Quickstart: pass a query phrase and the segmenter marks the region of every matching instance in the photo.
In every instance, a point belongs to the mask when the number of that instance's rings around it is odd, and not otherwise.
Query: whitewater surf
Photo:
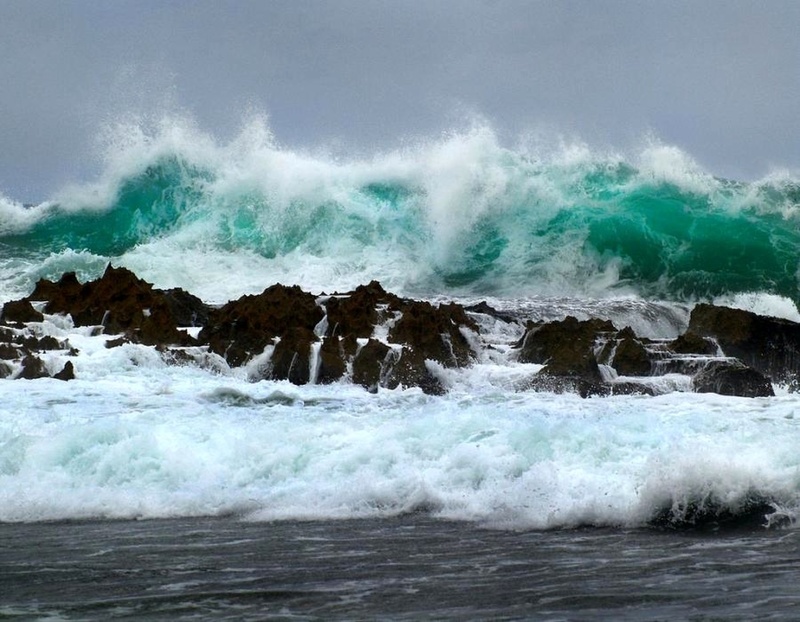
[[[85,282],[99,277],[109,263],[128,268],[160,289],[182,287],[215,306],[278,283],[300,286],[320,297],[378,280],[389,292],[432,301],[487,302],[513,321],[484,324],[493,341],[483,357],[460,370],[438,369],[446,393],[426,396],[418,387],[367,391],[352,382],[294,384],[253,378],[248,367],[171,365],[155,347],[133,342],[106,348],[110,336],[49,313],[35,326],[40,335],[68,341],[77,353],[45,355],[45,365],[61,365],[64,355],[74,359],[75,380],[0,380],[0,529],[11,541],[30,528],[33,538],[52,536],[50,521],[113,521],[107,547],[75,552],[71,560],[107,578],[122,572],[118,561],[93,565],[119,546],[129,520],[151,519],[153,543],[163,537],[163,521],[188,535],[217,524],[222,548],[237,524],[280,542],[309,520],[308,536],[337,542],[346,525],[396,538],[398,523],[445,548],[448,530],[480,534],[498,562],[481,566],[488,574],[520,562],[515,546],[561,530],[550,542],[561,553],[594,532],[597,546],[584,559],[586,572],[605,542],[633,532],[629,550],[660,559],[647,543],[673,528],[669,519],[714,515],[703,533],[776,530],[796,545],[794,522],[800,501],[797,397],[778,385],[775,397],[744,398],[693,393],[685,376],[665,376],[670,393],[583,399],[577,395],[518,389],[541,365],[516,361],[512,348],[530,321],[600,317],[652,339],[673,339],[685,331],[693,305],[707,300],[797,321],[800,182],[787,173],[749,182],[719,179],[674,147],[653,142],[625,156],[573,145],[546,150],[506,147],[489,127],[479,127],[380,155],[350,160],[297,152],[276,144],[264,122],[256,120],[224,144],[184,121],[172,119],[150,134],[136,127],[119,127],[97,182],[66,188],[37,206],[0,196],[0,303],[26,297],[40,278],[56,280],[69,271]],[[181,602],[180,608],[149,608],[144,600],[112,603],[78,593],[66,604],[53,595],[32,609],[18,578],[35,566],[12,556],[8,546],[0,580],[19,594],[0,615],[89,615],[76,602],[93,602],[98,613],[189,614],[197,602],[223,603],[205,610],[232,617],[245,600],[277,613],[325,616],[318,594],[332,586],[322,575],[312,589],[297,578],[274,580],[269,591],[180,583],[178,566],[163,567],[169,581],[154,588],[160,603]],[[552,615],[619,613],[624,588],[582,609],[555,593]],[[344,601],[385,593],[393,574],[382,583],[335,584]],[[352,607],[331,610],[339,616],[416,615],[420,609]],[[519,615],[530,608],[499,609],[492,607],[443,608],[439,615]],[[636,612],[685,615],[689,611],[675,595]],[[225,581],[233,581],[235,567],[214,557],[209,536],[208,567],[225,568]],[[777,613],[797,603],[762,595]],[[746,616],[746,603],[738,602],[718,612]],[[631,578],[643,568],[613,559]],[[318,596],[292,600],[298,585]],[[263,571],[262,560],[251,561],[245,574]],[[659,581],[681,565],[667,562]],[[358,555],[350,537],[341,552]],[[697,565],[704,561],[674,542]],[[454,568],[472,558],[453,556]]]

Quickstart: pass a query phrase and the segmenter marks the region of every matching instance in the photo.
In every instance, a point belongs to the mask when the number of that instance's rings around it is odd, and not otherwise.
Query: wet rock
[[[13,368],[7,363],[3,361],[0,361],[0,379],[9,378],[13,373]]]
[[[776,512],[776,502],[758,493],[751,493],[736,501],[724,501],[713,495],[697,498],[690,498],[674,501],[657,510],[648,522],[650,526],[661,529],[681,531],[731,531],[761,529],[781,524],[780,520],[775,521],[771,518]]]
[[[524,363],[532,363],[545,364],[545,368],[540,372],[548,376],[561,376],[569,378],[580,378],[591,383],[601,383],[602,379],[594,351],[599,336],[618,332],[610,321],[594,319],[579,322],[575,317],[569,316],[563,320],[539,325],[530,325],[518,345],[520,349],[518,360]]]
[[[319,353],[319,359],[317,377],[317,383],[322,384],[329,384],[337,381],[344,377],[347,367],[344,358],[344,351],[339,337],[326,337],[323,340]]]
[[[35,310],[30,301],[26,300],[21,300],[17,301],[11,301],[4,304],[2,310],[2,322],[11,323],[40,322],[44,320],[43,314]]]
[[[185,298],[174,294],[169,296],[141,279],[125,268],[115,268],[109,265],[100,279],[80,284],[74,273],[67,273],[56,283],[40,279],[33,292],[26,300],[48,300],[44,308],[47,313],[70,314],[77,326],[102,325],[107,334],[124,333],[132,340],[150,345],[165,344],[189,345],[192,341],[186,333],[178,330],[178,325],[171,306],[179,305],[174,300]]]
[[[615,382],[608,385],[611,395],[641,395],[654,396],[656,391],[650,386],[636,382]]]
[[[390,347],[375,339],[370,339],[364,346],[359,349],[353,360],[352,382],[362,386],[371,392],[377,392],[381,382],[385,369],[395,361]]]
[[[308,383],[310,379],[310,364],[311,344],[318,340],[312,330],[302,327],[286,330],[279,341],[275,346],[268,368],[268,378],[275,380],[288,380],[297,386]]]
[[[121,346],[125,344],[130,343],[130,341],[126,336],[122,336],[117,338],[107,340],[103,346],[107,349],[112,349]]]
[[[669,348],[673,353],[680,354],[692,354],[714,356],[717,352],[717,348],[715,344],[711,339],[700,336],[690,331],[688,331],[667,344]]]
[[[462,328],[477,331],[478,327],[459,304],[443,304],[436,307],[427,302],[410,301],[402,306],[402,316],[390,329],[388,337],[390,342],[407,345],[415,351],[415,356],[436,361],[446,367],[462,367],[468,365],[475,355],[467,339],[461,331]]]
[[[745,397],[769,397],[775,395],[769,379],[759,372],[736,360],[716,360],[710,362],[699,372],[693,377],[693,387],[695,392],[702,393],[716,393],[721,395]]]
[[[39,338],[32,336],[25,337],[21,339],[21,345],[25,348],[31,351],[41,351],[64,350],[69,348],[69,344],[66,342],[60,342],[54,337],[49,335]]]
[[[645,376],[650,374],[652,370],[652,364],[649,353],[641,341],[632,336],[632,330],[630,335],[626,334],[618,342],[614,351],[612,365],[619,375],[628,376]],[[620,335],[624,332],[620,330]]]
[[[0,359],[7,360],[11,360],[19,358],[21,354],[19,348],[15,346],[10,343],[0,343]]]
[[[171,316],[176,325],[180,327],[193,327],[204,326],[208,321],[211,310],[202,300],[180,288],[174,288],[167,290],[154,290],[157,291],[162,291]]]
[[[441,382],[431,371],[426,363],[426,359],[419,350],[403,347],[398,358],[394,363],[385,380],[385,386],[392,388],[399,386],[406,388],[413,387],[419,387],[425,393],[431,395],[443,395],[446,391]]]
[[[219,309],[211,311],[207,325],[199,333],[198,340],[209,345],[210,349],[224,357],[231,366],[240,366],[252,357],[259,354],[277,337],[281,337],[291,329],[302,328],[313,332],[314,328],[324,317],[323,312],[316,303],[315,297],[296,286],[288,287],[277,283],[257,295],[247,295],[228,303]]]
[[[738,358],[746,365],[771,378],[778,383],[786,383],[796,386],[800,372],[800,324],[784,319],[762,316],[742,310],[699,303],[692,311],[688,330],[700,336],[714,338],[726,355]]]
[[[464,307],[465,311],[470,312],[484,314],[506,323],[513,323],[517,321],[517,319],[513,314],[500,311],[492,307],[485,301],[482,301],[474,305]]]
[[[556,375],[548,373],[545,368],[530,379],[522,389],[526,390],[559,393],[574,393],[579,395],[583,398],[607,396],[611,394],[611,387],[607,384],[600,381],[591,381],[578,376]]]
[[[343,296],[333,296],[326,301],[325,305],[328,323],[326,335],[343,337],[370,338],[373,333],[374,327],[384,319],[379,312],[380,306],[398,305],[400,300],[397,296],[387,293],[377,281],[373,281],[366,285],[359,286],[352,292]]]
[[[75,378],[73,365],[71,361],[67,361],[61,371],[55,374],[53,378],[60,380],[67,381],[72,380]]]
[[[31,354],[29,354],[22,359],[21,363],[22,369],[16,378],[23,379],[36,379],[50,377],[43,362],[41,359]]]

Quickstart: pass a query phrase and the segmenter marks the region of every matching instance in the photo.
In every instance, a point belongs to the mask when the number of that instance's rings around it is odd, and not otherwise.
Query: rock
[[[22,369],[16,378],[23,379],[30,379],[47,378],[49,375],[42,360],[31,354],[29,354],[21,360]]]
[[[383,343],[375,339],[370,339],[367,343],[359,349],[353,360],[352,382],[362,386],[371,392],[376,392],[381,383],[385,368],[394,362],[391,348]]]
[[[325,335],[345,337],[368,338],[372,336],[375,325],[381,322],[382,318],[378,310],[379,306],[397,305],[401,303],[398,297],[387,293],[377,281],[373,281],[365,286],[359,286],[352,293],[342,296],[332,296],[325,302],[328,324]]]
[[[173,320],[178,327],[193,327],[204,326],[208,321],[211,310],[202,300],[180,288],[175,288],[167,290],[154,290],[162,292]]]
[[[274,338],[284,336],[290,329],[302,328],[312,331],[324,316],[313,295],[304,292],[297,286],[289,287],[277,284],[264,290],[261,294],[244,296],[210,312],[208,323],[199,333],[198,340],[209,345],[210,349],[224,357],[231,366],[240,366],[253,356],[261,353]]]
[[[2,322],[17,322],[21,323],[30,322],[40,322],[44,320],[43,314],[35,310],[29,300],[21,300],[19,301],[11,301],[4,304],[2,311]]]
[[[310,379],[310,363],[311,343],[317,341],[315,334],[309,329],[302,327],[297,327],[285,331],[279,342],[275,346],[270,362],[267,378],[275,380],[288,380],[297,386],[308,383]]]
[[[0,361],[0,379],[9,378],[13,373],[13,369],[7,362]]]
[[[443,304],[436,307],[427,302],[409,301],[402,305],[402,316],[390,329],[388,337],[390,342],[407,345],[415,351],[415,356],[436,361],[446,367],[462,367],[468,365],[475,354],[460,328],[477,331],[477,325],[466,314],[462,306],[455,304]]]
[[[617,343],[612,361],[612,365],[619,375],[628,376],[645,376],[650,374],[652,369],[652,363],[649,355],[642,342],[633,337],[626,335]]]
[[[723,530],[729,531],[763,529],[769,526],[778,526],[782,522],[771,519],[779,505],[776,501],[757,493],[751,493],[735,501],[727,499],[723,500],[711,494],[704,497],[673,500],[656,510],[648,522],[651,527],[663,529],[682,531],[696,530],[717,532]]]
[[[25,348],[32,351],[39,350],[64,350],[69,348],[69,344],[66,342],[60,342],[52,336],[47,336],[37,338],[33,336],[24,337],[21,341],[21,345]]]
[[[426,359],[419,350],[403,346],[399,358],[394,363],[388,373],[384,383],[389,388],[395,388],[400,385],[405,388],[418,387],[422,389],[424,393],[431,395],[443,395],[446,391],[438,378],[432,374],[426,363]]]
[[[710,339],[698,335],[690,331],[688,331],[667,344],[669,349],[674,353],[679,354],[694,354],[712,356],[717,354],[717,348],[714,342]]]
[[[614,382],[608,384],[611,395],[641,395],[654,396],[656,391],[650,386],[636,382]]]
[[[62,370],[54,375],[53,378],[65,381],[73,380],[75,378],[73,365],[71,361],[67,361],[64,366]]]
[[[319,353],[319,359],[317,375],[317,384],[329,384],[337,381],[344,377],[347,369],[345,361],[343,348],[340,343],[341,339],[338,337],[326,337],[323,340]]]
[[[40,280],[32,294],[24,300],[48,300],[45,309],[46,313],[57,313],[70,314],[77,326],[102,325],[107,334],[125,333],[131,340],[150,345],[166,344],[189,345],[193,341],[186,333],[178,330],[178,325],[172,309],[181,307],[189,295],[168,295],[144,281],[125,268],[115,268],[109,265],[100,279],[80,285],[74,273],[65,273],[57,283]]]
[[[519,362],[545,364],[545,368],[540,373],[550,376],[562,376],[572,378],[581,378],[591,383],[601,383],[602,379],[594,352],[595,345],[600,335],[618,332],[610,321],[594,319],[579,322],[575,317],[569,316],[563,320],[539,325],[530,325],[518,345],[520,352],[518,358]]]
[[[603,397],[611,394],[611,389],[609,385],[599,381],[593,382],[581,377],[573,376],[548,374],[545,368],[529,380],[523,388],[525,390],[540,391],[558,393],[575,393],[579,395],[583,398],[594,397]]]
[[[800,371],[800,324],[788,320],[758,315],[747,311],[699,303],[692,311],[689,324],[689,331],[700,336],[714,338],[725,354],[739,359],[746,365],[771,378],[775,382],[797,385]]]
[[[7,360],[12,360],[18,358],[20,355],[20,350],[12,344],[8,343],[0,343],[0,359]]]
[[[775,395],[769,379],[759,372],[736,360],[712,360],[699,372],[693,377],[693,389],[699,393],[716,393],[722,395],[745,397],[769,397]]]
[[[506,323],[515,323],[517,320],[513,314],[499,311],[490,306],[486,301],[482,301],[474,305],[464,307],[464,310],[468,312],[484,314]]]

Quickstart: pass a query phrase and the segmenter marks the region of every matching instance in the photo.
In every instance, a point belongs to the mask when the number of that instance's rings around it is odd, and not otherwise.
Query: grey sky
[[[359,152],[390,148],[406,138],[431,135],[462,125],[469,114],[481,114],[510,145],[518,134],[544,127],[597,145],[624,148],[648,133],[684,149],[715,175],[755,178],[775,167],[800,169],[800,3],[793,0],[652,2],[475,0],[381,1],[254,1],[150,0],[70,1],[6,0],[0,3],[0,192],[19,200],[40,200],[66,182],[90,178],[98,172],[90,147],[101,123],[128,112],[188,111],[202,128],[223,140],[236,131],[247,108],[263,109],[280,144],[305,148],[333,142]]]

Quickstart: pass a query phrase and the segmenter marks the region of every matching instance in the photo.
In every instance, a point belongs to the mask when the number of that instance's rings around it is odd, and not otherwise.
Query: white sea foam
[[[252,520],[376,517],[423,509],[443,517],[509,528],[555,528],[586,524],[641,525],[664,507],[711,498],[734,506],[753,491],[791,510],[798,502],[797,403],[790,395],[765,400],[679,393],[655,397],[619,397],[583,400],[576,396],[516,391],[520,382],[540,367],[487,360],[466,371],[446,371],[451,393],[441,397],[426,396],[416,389],[370,393],[350,384],[292,386],[283,382],[247,383],[246,370],[218,367],[213,371],[167,365],[155,349],[131,344],[105,349],[106,338],[50,321],[41,324],[41,333],[68,337],[81,354],[73,358],[77,379],[67,383],[54,380],[6,382],[0,414],[0,521],[22,521],[96,517],[162,517],[235,513]],[[63,363],[63,354],[52,353],[49,362],[54,369]]]

